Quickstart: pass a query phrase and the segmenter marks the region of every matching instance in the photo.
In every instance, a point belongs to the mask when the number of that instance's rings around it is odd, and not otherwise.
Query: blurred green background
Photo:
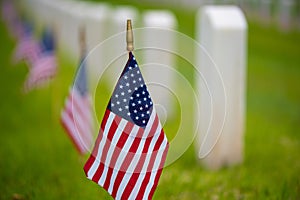
[[[174,163],[164,169],[157,189],[153,199],[300,199],[300,45],[300,32],[295,30],[287,32],[279,31],[275,25],[263,26],[255,20],[249,19],[248,62],[247,87],[247,108],[245,142],[245,158],[243,164],[230,168],[224,168],[218,171],[210,171],[203,168],[197,162],[193,145]],[[0,199],[112,199],[101,187],[86,179],[82,168],[87,157],[79,157],[59,123],[59,113],[68,92],[68,87],[72,81],[75,68],[61,53],[59,57],[59,73],[49,87],[23,94],[21,90],[28,70],[25,64],[21,63],[15,66],[11,65],[11,56],[16,43],[8,35],[3,22],[0,22],[0,60],[1,68],[0,79],[1,83],[0,126]],[[195,13],[173,8],[179,23],[179,31],[194,38]],[[104,86],[99,86],[98,98],[108,93]],[[138,4],[140,11],[150,7],[146,5]],[[95,107],[104,106],[106,102],[101,101],[101,105]]]

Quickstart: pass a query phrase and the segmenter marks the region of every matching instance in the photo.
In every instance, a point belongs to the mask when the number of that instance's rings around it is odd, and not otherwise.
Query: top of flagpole
[[[127,50],[130,51],[130,52],[134,50],[133,39],[133,35],[132,26],[131,19],[128,19],[127,22],[127,27],[126,38],[127,46]]]

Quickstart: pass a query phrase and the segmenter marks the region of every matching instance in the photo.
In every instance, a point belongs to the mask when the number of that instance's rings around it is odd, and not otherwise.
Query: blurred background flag
[[[72,141],[74,145],[80,154],[85,154],[92,147],[94,127],[92,115],[92,109],[91,98],[88,91],[87,82],[87,75],[85,63],[85,42],[83,32],[81,32],[81,49],[82,58],[79,66],[77,70],[77,75],[75,78],[74,83],[65,102],[65,106],[61,114],[61,123],[67,133]]]
[[[18,38],[20,34],[20,30],[22,29],[21,24],[21,20],[18,11],[15,6],[13,1],[9,0],[5,0],[1,2],[1,15],[2,19],[6,26],[10,35],[11,36],[15,39],[19,39]]]
[[[100,185],[106,190],[116,199],[151,199],[158,183],[164,164],[169,145],[156,113],[154,106],[135,58],[130,51],[129,59],[115,88],[107,107],[93,151],[85,165],[84,170],[87,177]]]
[[[13,19],[17,16],[17,13],[15,7],[13,3],[14,2],[9,0],[5,0],[1,2],[1,16],[3,21],[7,24],[11,23]]]
[[[41,53],[41,47],[37,40],[34,37],[33,33],[33,29],[30,23],[26,22],[23,22],[22,27],[21,29],[18,43],[13,54],[13,59],[12,61],[14,65],[22,60],[24,60],[30,69],[32,67],[34,62],[38,60],[39,56]]]
[[[50,29],[46,28],[43,33],[41,43],[41,53],[39,54],[38,59],[33,62],[33,65],[30,71],[24,87],[26,92],[27,91],[28,91],[41,86],[45,84],[51,79],[55,76],[57,68],[57,61],[55,53],[55,44],[53,32]]]

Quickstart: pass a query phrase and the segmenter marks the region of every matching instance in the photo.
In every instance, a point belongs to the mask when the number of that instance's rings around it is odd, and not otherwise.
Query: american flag
[[[93,122],[92,113],[92,108],[91,99],[87,87],[87,80],[85,64],[84,59],[82,59],[81,64],[78,69],[77,76],[75,80],[72,88],[70,88],[69,96],[67,98],[65,102],[65,106],[61,114],[61,123],[67,133],[80,154],[85,154],[91,149],[93,141],[94,126]]]
[[[47,29],[46,30],[43,35],[42,38],[41,45],[40,43],[41,52],[36,60],[34,60],[27,79],[25,83],[25,91],[28,91],[34,88],[39,87],[45,84],[52,78],[55,76],[57,69],[57,62],[55,52],[55,45],[53,36],[52,32]]]
[[[37,61],[41,52],[41,47],[38,41],[35,39],[33,35],[33,31],[31,25],[27,23],[23,23],[22,28],[22,32],[17,46],[14,52],[13,57],[13,63],[16,63],[22,60],[26,62],[29,67],[32,67],[35,61]]]
[[[161,175],[169,145],[167,138],[160,123],[148,91],[135,58],[130,51],[129,59],[115,88],[103,118],[100,129],[99,134],[92,152],[84,167],[85,172],[87,177],[101,186],[115,199],[151,199],[157,186],[159,179]]]

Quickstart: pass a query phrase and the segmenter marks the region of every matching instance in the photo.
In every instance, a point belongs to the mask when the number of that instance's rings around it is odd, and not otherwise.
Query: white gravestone
[[[228,166],[243,162],[244,132],[245,110],[246,63],[247,33],[247,23],[241,10],[235,6],[206,6],[199,10],[197,18],[197,26],[198,30],[196,34],[197,39],[210,56],[205,55],[204,51],[197,52],[196,58],[198,58],[197,64],[205,82],[199,79],[198,83],[200,111],[199,116],[199,132],[197,136],[197,151],[199,159],[208,169],[218,169],[223,166]],[[223,87],[217,85],[222,77]],[[221,98],[223,93],[226,98]]]
[[[58,1],[52,4],[55,10],[56,8],[56,12],[51,13],[56,15],[53,18],[53,25],[55,28],[58,36],[59,44],[59,48],[63,51],[65,55],[69,56],[70,60],[76,65],[78,62],[80,51],[78,39],[79,37],[79,31],[80,27],[84,22],[85,15],[85,11],[88,5],[89,4],[85,2],[71,1],[63,0],[65,1]]]
[[[261,0],[260,3],[260,13],[261,21],[264,23],[270,23],[270,22],[272,15],[271,11],[272,1],[270,0]]]
[[[78,62],[80,55],[80,45],[78,40],[79,36],[79,32],[81,27],[85,22],[86,9],[89,7],[84,2],[80,2],[74,1],[74,5],[69,7],[67,5],[65,8],[68,26],[68,28],[65,33],[65,37],[68,53],[70,53],[71,58],[77,62]]]
[[[56,20],[59,25],[58,36],[58,48],[62,50],[62,51],[67,54],[64,55],[72,56],[73,59],[74,57],[74,52],[72,48],[72,42],[74,42],[76,36],[72,36],[74,30],[73,25],[73,21],[71,11],[74,6],[75,6],[75,2],[67,1],[62,1],[56,4],[57,14]],[[78,44],[78,39],[76,41]]]
[[[96,87],[98,80],[102,74],[107,64],[107,50],[105,46],[101,45],[102,42],[109,37],[108,31],[109,23],[108,24],[111,10],[108,4],[100,3],[91,3],[90,7],[85,10],[85,18],[84,22],[86,31],[87,57],[87,63],[88,67],[89,77],[91,77],[92,85]],[[93,91],[96,88],[92,88]]]
[[[279,3],[278,13],[279,17],[279,24],[281,29],[283,30],[287,30],[291,28],[293,21],[293,11],[295,4],[294,0],[280,0]]]
[[[172,93],[176,93],[175,88],[174,72],[171,71],[175,69],[175,64],[176,55],[171,52],[176,52],[175,48],[177,48],[175,34],[172,32],[177,30],[177,21],[175,16],[170,11],[148,11],[143,14],[143,25],[145,29],[142,32],[142,50],[141,48],[142,57],[141,68],[150,93],[153,100],[156,105],[158,114],[161,120],[164,121],[169,117],[173,115],[173,101],[174,97]]]

